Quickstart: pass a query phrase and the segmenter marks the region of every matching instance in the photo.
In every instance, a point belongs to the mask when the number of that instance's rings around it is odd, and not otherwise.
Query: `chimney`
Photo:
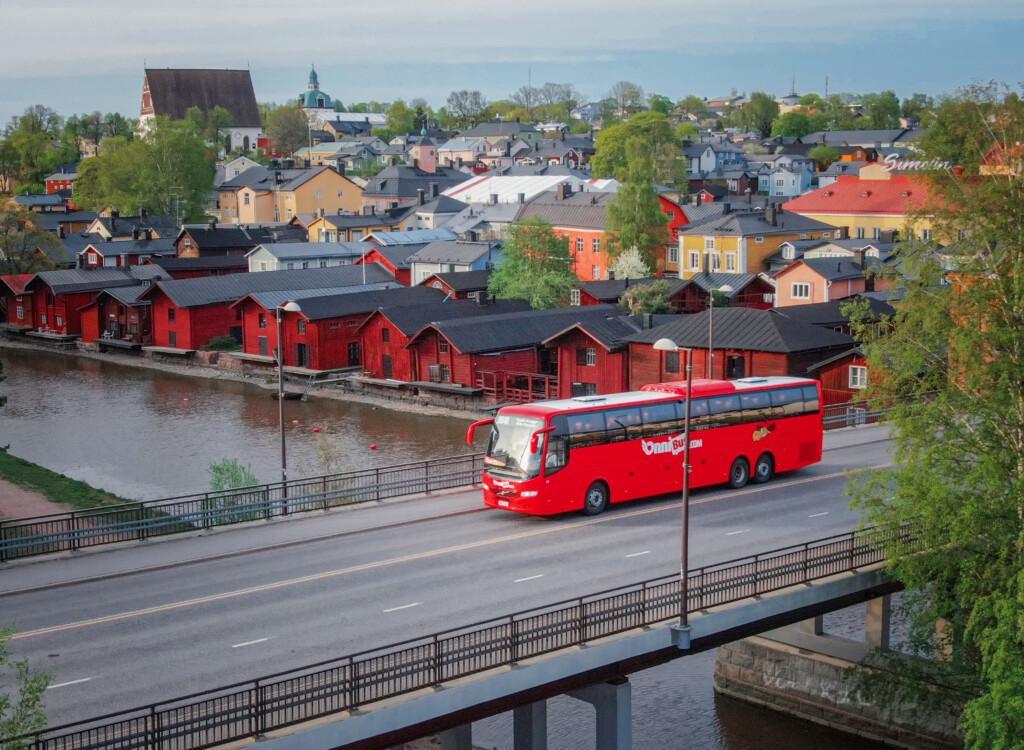
[[[849,226],[843,226],[839,228],[839,235],[840,239],[849,239]]]
[[[517,202],[521,205],[525,203],[525,193],[521,192],[517,194]]]
[[[320,206],[318,214],[319,213],[319,218],[324,218],[325,214],[325,208]]]
[[[139,215],[140,213],[140,218],[145,218],[147,215],[147,210],[144,208],[140,208]]]
[[[772,226],[776,226],[777,224],[776,213],[774,204],[769,203],[766,209],[765,214],[765,219],[768,224]]]
[[[346,167],[344,163],[339,161],[337,165],[337,171],[342,177],[346,176]]]
[[[63,224],[61,223],[62,224],[58,224],[58,229],[57,234],[60,239],[64,239],[65,237],[65,228]]]
[[[727,202],[726,202],[722,204],[722,214],[725,215],[730,213],[731,211],[731,203]]]
[[[283,183],[283,177],[282,172],[278,170],[274,172],[274,184],[279,185]]]
[[[412,165],[414,169],[419,169],[419,159],[415,157],[412,161]]]
[[[425,205],[426,200],[425,195],[426,197],[426,190],[423,188],[417,188],[417,199],[418,205],[422,206]]]
[[[856,266],[861,269],[865,269],[865,260],[866,252],[863,248],[853,251],[853,261]]]
[[[212,231],[216,229],[216,219],[211,218],[208,223],[208,229]]]
[[[560,187],[561,192],[563,198],[570,198],[573,194],[573,187],[571,183],[565,181]]]
[[[439,197],[439,185],[435,182],[430,182],[429,187],[430,195],[431,199]]]
[[[491,193],[489,196],[489,201],[490,205],[496,205],[498,202],[498,194],[496,193]]]
[[[654,327],[654,318],[653,314],[646,313],[642,315],[641,320],[642,329],[649,330]]]

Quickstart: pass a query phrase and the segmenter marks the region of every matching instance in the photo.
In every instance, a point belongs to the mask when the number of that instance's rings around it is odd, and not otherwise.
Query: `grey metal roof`
[[[288,191],[293,190],[313,178],[326,171],[334,171],[329,167],[323,166],[303,168],[292,168],[272,169],[261,166],[255,166],[248,169],[237,176],[216,187],[217,191],[235,191],[243,187],[247,187],[259,191],[268,191],[275,190]]]
[[[556,191],[550,191],[541,194],[526,203],[518,219],[539,218],[557,227],[604,229],[606,224],[607,204],[615,197],[615,193],[603,192],[577,192],[564,199],[556,199]]]
[[[267,310],[272,310],[290,301],[299,302],[303,312],[307,313],[314,301],[323,298],[332,298],[340,296],[348,296],[357,297],[369,293],[375,293],[388,289],[406,288],[395,282],[383,282],[378,283],[346,287],[337,287],[320,289],[275,291],[259,292],[247,295],[234,304],[237,304],[247,299],[255,302]]]
[[[456,240],[438,240],[425,245],[409,257],[409,262],[466,264],[470,265],[484,257],[495,260],[501,253],[502,243],[497,241],[491,242],[475,242]]]
[[[101,255],[105,256],[132,255],[175,255],[176,251],[173,244],[174,239],[131,240],[113,241],[107,242],[101,238],[82,249],[80,253],[92,247]]]
[[[789,234],[810,231],[831,231],[837,228],[833,226],[792,212],[780,212],[775,226],[766,219],[764,211],[732,211],[718,217],[684,229],[680,231],[681,235],[743,236]]]
[[[482,137],[493,137],[497,136],[518,137],[519,134],[527,132],[534,133],[539,132],[531,125],[524,124],[517,122],[502,122],[487,122],[481,123],[471,128],[463,133],[463,137],[477,138]]]
[[[429,191],[431,183],[437,184],[440,193],[475,176],[450,167],[438,166],[435,172],[427,172],[413,166],[403,165],[390,165],[369,180],[364,189],[363,196],[412,198],[417,196],[417,191],[420,187]]]
[[[148,294],[154,294],[156,289],[163,291],[178,307],[190,307],[234,301],[254,292],[318,289],[361,285],[365,274],[366,283],[377,283],[394,280],[385,269],[370,263],[364,268],[360,266],[341,266],[328,268],[242,273],[197,278],[161,281]]]
[[[393,246],[417,244],[424,244],[438,240],[452,240],[457,239],[457,235],[449,228],[435,228],[433,229],[414,230],[403,232],[373,232],[363,239],[370,241],[379,246]]]
[[[714,345],[716,349],[722,348],[780,353],[786,353],[851,346],[853,341],[849,336],[788,318],[773,310],[761,310],[739,307],[725,307],[714,310]],[[708,310],[696,313],[677,316],[676,320],[630,336],[628,341],[640,343],[652,343],[661,338],[668,338],[681,347],[707,348],[708,344]]]
[[[805,257],[800,260],[825,279],[832,281],[863,277],[866,269],[849,260],[838,258],[809,258]]]
[[[748,273],[736,273],[713,272],[696,274],[689,281],[705,291],[713,289],[731,299],[744,290],[747,286],[758,278],[758,274]],[[726,285],[732,290],[728,292],[721,291]]]
[[[58,194],[35,194],[17,195],[13,198],[17,204],[23,206],[64,206],[64,198]]]
[[[788,319],[812,325],[831,328],[844,325],[849,323],[849,317],[843,313],[843,309],[850,303],[851,299],[844,299],[829,302],[798,305],[775,308],[776,313]],[[870,316],[874,319],[895,315],[895,309],[884,301],[868,298]]]
[[[384,306],[379,309],[406,337],[413,335],[432,322],[443,321],[472,317],[482,317],[505,313],[523,314],[530,310],[528,303],[518,300],[498,300],[479,305],[475,300],[451,300],[404,306]]]
[[[612,317],[593,319],[575,323],[549,337],[542,343],[547,344],[574,330],[579,330],[592,338],[611,352],[626,345],[629,337],[644,329],[645,322],[642,316],[622,314],[618,317]],[[651,316],[651,322],[655,325],[661,325],[674,319],[673,315],[662,314]]]
[[[72,211],[67,212],[45,212],[33,214],[32,218],[34,223],[45,229],[52,231],[56,231],[61,224],[65,224],[71,222],[80,222],[91,223],[97,216],[96,212],[86,211]]]
[[[160,267],[169,272],[177,271],[202,270],[248,269],[248,264],[246,258],[240,255],[219,255],[217,256],[203,256],[195,258],[165,257],[159,260]]]
[[[258,245],[247,255],[251,255],[260,250],[264,250],[279,260],[288,260],[318,258],[355,258],[362,257],[373,245],[367,242],[300,242],[296,243],[271,243]]]
[[[613,305],[593,305],[543,310],[532,310],[488,315],[467,320],[443,320],[431,322],[429,326],[440,333],[462,354],[496,352],[538,346],[551,337],[574,323],[597,321],[621,315],[619,308]]]
[[[138,284],[130,286],[106,288],[101,291],[101,294],[106,294],[125,305],[130,306],[139,306],[145,304],[151,304],[147,301],[140,301],[139,298],[149,286],[142,284]]]
[[[97,291],[110,287],[136,285],[138,281],[122,269],[108,268],[86,269],[80,268],[38,272],[30,283],[38,281],[48,286],[54,294],[63,294],[77,292]]]
[[[462,293],[487,290],[491,271],[483,270],[479,271],[448,272],[435,274],[428,278],[436,278],[440,280],[455,292]]]
[[[403,287],[397,284],[390,284],[386,288],[363,291],[347,294],[322,295],[299,301],[302,314],[309,320],[316,320],[353,315],[369,314],[382,307],[393,309],[406,306],[440,302],[446,296],[443,291],[423,286]]]
[[[629,287],[644,286],[663,280],[668,286],[670,296],[687,286],[688,282],[676,277],[667,277],[662,279],[655,278],[621,279],[583,282],[579,284],[579,288],[598,300],[615,304],[622,296]]]

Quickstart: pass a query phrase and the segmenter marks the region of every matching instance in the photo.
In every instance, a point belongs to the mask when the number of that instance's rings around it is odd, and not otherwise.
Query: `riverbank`
[[[5,451],[0,451],[0,518],[21,518],[78,509],[85,509],[131,502],[118,496],[12,455]]]
[[[105,362],[141,370],[148,370],[201,379],[244,383],[269,392],[277,392],[276,377],[261,377],[198,362],[186,365],[156,360],[141,356],[93,352],[78,349],[70,350],[60,350],[45,346],[0,338],[0,350],[34,351],[74,358]],[[309,389],[309,396],[344,402],[362,404],[393,411],[474,421],[490,416],[484,412],[460,409],[412,401],[387,399],[325,386],[314,386]]]

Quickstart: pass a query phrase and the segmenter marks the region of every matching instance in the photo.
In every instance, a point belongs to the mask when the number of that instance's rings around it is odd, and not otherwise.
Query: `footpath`
[[[24,488],[0,478],[0,519],[4,518],[11,519],[37,516],[74,510],[73,506],[54,502],[50,500],[42,493]]]

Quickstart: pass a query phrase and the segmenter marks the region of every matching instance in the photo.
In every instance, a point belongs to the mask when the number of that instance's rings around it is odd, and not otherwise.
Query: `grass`
[[[88,484],[68,477],[12,455],[8,452],[0,451],[0,478],[26,489],[37,491],[53,502],[61,503],[84,509],[132,502],[108,492],[95,488]]]

